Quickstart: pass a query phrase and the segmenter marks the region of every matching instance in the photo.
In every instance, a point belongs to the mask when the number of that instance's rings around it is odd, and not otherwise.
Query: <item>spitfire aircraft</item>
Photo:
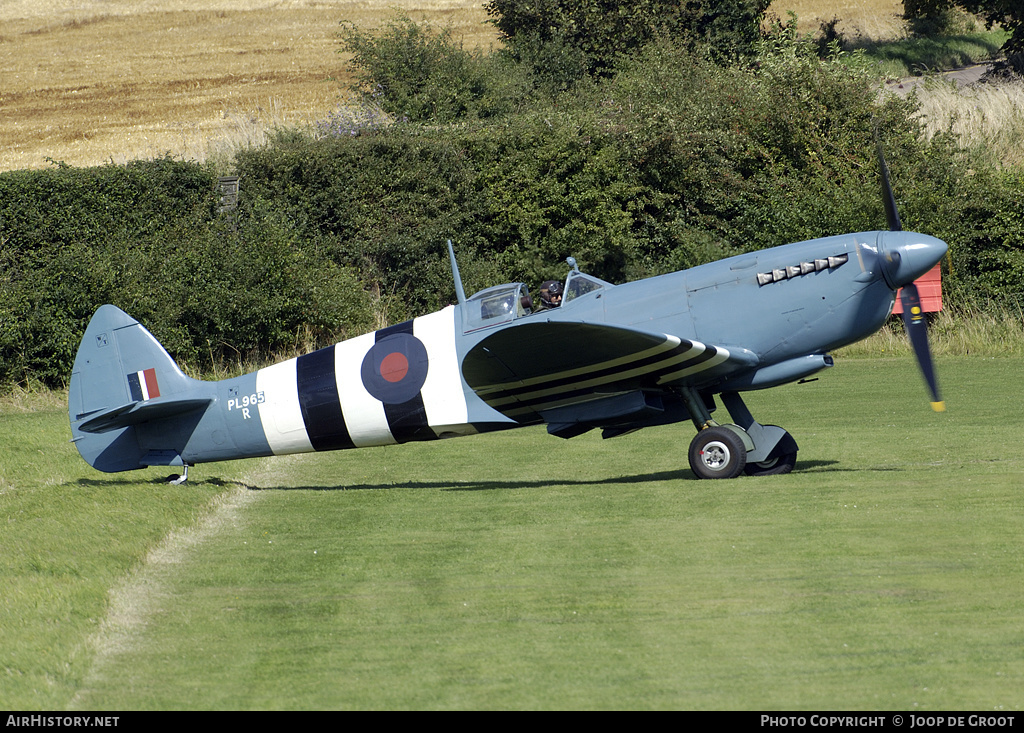
[[[899,290],[907,329],[937,410],[942,409],[914,280],[931,269],[947,252],[947,244],[933,237],[902,230],[882,154],[878,154],[889,229],[833,236],[775,247],[644,280],[615,285],[581,271],[571,257],[559,308],[535,308],[525,283],[505,283],[465,297],[453,248],[448,247],[458,304],[234,378],[213,382],[188,378],[145,327],[112,304],[100,307],[89,323],[74,363],[68,394],[72,439],[84,459],[99,471],[116,472],[155,466],[181,466],[180,483],[195,463],[423,441],[545,423],[550,434],[567,439],[598,428],[607,439],[647,427],[691,420],[697,431],[689,447],[689,465],[699,479],[787,473],[794,467],[799,446],[783,428],[756,422],[740,394],[804,379],[834,365],[830,351],[866,337],[885,324]],[[713,420],[717,394],[733,422]]]

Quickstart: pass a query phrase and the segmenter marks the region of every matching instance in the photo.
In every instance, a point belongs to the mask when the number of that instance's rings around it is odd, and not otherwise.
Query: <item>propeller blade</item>
[[[877,152],[882,186],[883,200],[885,208],[888,226],[890,231],[902,231],[902,226],[893,192],[888,168],[884,156],[881,141],[877,140]]]
[[[903,315],[905,327],[920,368],[927,383],[932,396],[931,406],[934,411],[941,412],[945,411],[945,404],[940,397],[936,378],[927,337],[927,322],[921,307],[917,287],[913,282],[902,287],[900,296],[903,309]]]

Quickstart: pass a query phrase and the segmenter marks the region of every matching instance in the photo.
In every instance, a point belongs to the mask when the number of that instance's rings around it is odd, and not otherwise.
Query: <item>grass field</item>
[[[790,429],[802,447],[796,471],[787,476],[699,483],[685,466],[690,425],[647,430],[607,442],[592,434],[566,442],[534,429],[436,443],[196,467],[184,489],[159,484],[160,471],[105,475],[90,470],[74,453],[59,396],[8,397],[0,411],[0,614],[0,706],[9,709],[705,709],[1018,710],[1024,707],[1024,632],[1018,620],[1024,585],[1020,540],[1024,363],[1018,358],[945,357],[938,364],[949,412],[931,414],[920,377],[908,358],[843,358],[817,382],[750,394],[754,415]]]

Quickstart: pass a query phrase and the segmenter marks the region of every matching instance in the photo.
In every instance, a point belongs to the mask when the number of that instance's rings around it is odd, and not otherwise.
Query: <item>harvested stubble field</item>
[[[58,160],[81,167],[170,155],[200,161],[240,144],[258,143],[274,125],[299,125],[321,119],[341,102],[347,71],[337,35],[342,20],[372,28],[401,10],[411,17],[451,28],[467,47],[488,47],[497,43],[495,29],[488,23],[483,0],[194,0],[4,0],[0,5],[0,170],[43,168]],[[803,30],[815,30],[823,20],[840,17],[847,33],[881,36],[895,32],[898,0],[828,3],[828,12],[806,0],[777,1],[770,11],[784,17],[788,9],[798,12]]]
[[[169,152],[176,157],[204,159],[220,146],[257,141],[264,130],[276,124],[297,124],[322,118],[340,102],[346,71],[337,36],[342,20],[372,28],[399,6],[413,18],[423,17],[438,25],[450,24],[467,46],[487,45],[496,39],[480,0],[428,0],[396,4],[381,0],[355,2],[340,0],[88,0],[83,2],[3,0],[0,13],[0,171],[49,166],[47,158],[81,166],[157,157]]]

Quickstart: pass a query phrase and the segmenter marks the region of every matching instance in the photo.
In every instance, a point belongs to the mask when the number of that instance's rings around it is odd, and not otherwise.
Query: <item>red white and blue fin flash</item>
[[[160,396],[160,391],[156,375],[155,367],[149,369],[127,374],[132,401],[142,401],[156,398]]]

